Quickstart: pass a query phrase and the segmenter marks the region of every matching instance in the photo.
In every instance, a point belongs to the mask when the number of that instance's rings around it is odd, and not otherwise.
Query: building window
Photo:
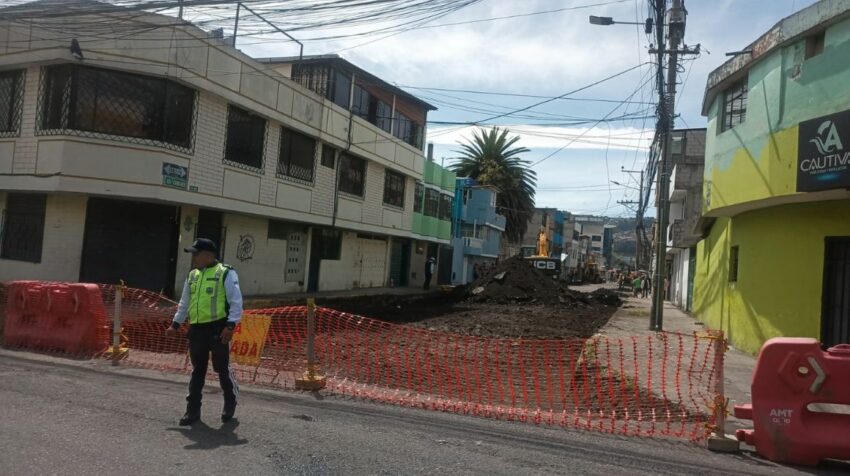
[[[406,177],[403,175],[386,169],[385,178],[383,202],[386,204],[403,208],[404,204],[405,185]]]
[[[591,241],[594,242],[601,242],[602,240],[602,236],[598,235],[594,235],[591,237]]]
[[[825,30],[823,30],[806,38],[806,51],[805,58],[808,59],[816,56],[822,53],[824,49],[825,39]]]
[[[352,102],[352,113],[364,119],[369,120],[369,115],[370,105],[372,97],[368,92],[359,85],[354,85],[354,94]]]
[[[29,194],[9,193],[7,197],[2,226],[2,246],[0,246],[0,258],[38,263],[41,261],[46,205],[46,195],[40,194]]]
[[[337,151],[336,149],[324,143],[322,146],[321,165],[328,168],[333,169],[335,166],[335,162]]]
[[[732,246],[730,249],[729,272],[729,282],[737,282],[738,280],[739,249],[739,246]]]
[[[392,126],[392,107],[388,104],[380,100],[376,100],[375,107],[375,119],[374,124],[386,132],[391,132]]]
[[[392,114],[392,110],[391,106],[375,97],[360,86],[355,84],[352,111],[356,115],[366,120],[387,132],[391,132]]]
[[[314,173],[316,141],[310,137],[295,131],[281,127],[280,148],[278,166],[278,176],[293,178],[305,182],[312,183]]]
[[[721,132],[728,130],[744,122],[746,117],[748,88],[747,83],[747,77],[734,84],[724,92],[724,108],[722,112],[722,119]]]
[[[328,229],[314,229],[312,233],[319,233],[321,236],[321,240],[319,241],[321,245],[318,251],[320,259],[329,260],[337,260],[341,259],[342,232],[338,230]]]
[[[434,189],[429,188],[425,190],[425,195],[424,214],[425,216],[437,218],[439,215],[439,209],[440,193]]]
[[[17,136],[20,132],[21,111],[22,105],[24,78],[24,70],[0,72],[0,137],[8,137]]]
[[[393,132],[394,136],[415,147],[422,149],[422,127],[403,114],[399,113],[396,118],[396,126]]]
[[[439,216],[440,220],[451,220],[452,216],[452,209],[453,197],[452,195],[444,193],[440,195]]]
[[[330,82],[331,68],[324,66],[305,64],[307,65],[297,64],[292,64],[292,80],[297,83],[318,94],[323,97],[330,97],[328,93]]]
[[[277,220],[269,220],[268,225],[267,235],[267,239],[287,240],[289,235],[290,227],[289,223],[283,221]]]
[[[417,182],[416,184],[414,196],[414,212],[423,213],[423,207],[425,188],[423,182]]]
[[[364,197],[365,187],[365,183],[366,161],[362,159],[346,154],[341,154],[339,161],[339,178],[338,189],[339,191],[360,197]]]
[[[240,167],[262,171],[266,129],[266,119],[250,113],[240,108],[230,105],[228,109],[228,118],[225,153],[225,162]]]
[[[334,78],[332,86],[333,94],[329,98],[336,104],[348,110],[350,106],[351,84],[351,78],[347,75],[338,70],[334,70]]]
[[[192,149],[192,133],[195,114],[195,90],[168,80],[135,74],[74,65],[46,66],[42,76],[40,116],[37,121],[40,135],[73,133],[97,137],[118,138],[129,138],[133,142],[157,145],[164,145],[186,150]]]

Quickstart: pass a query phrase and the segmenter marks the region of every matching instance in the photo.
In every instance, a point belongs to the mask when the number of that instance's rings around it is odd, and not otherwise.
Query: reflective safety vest
[[[218,262],[214,265],[201,270],[195,268],[189,273],[188,282],[190,293],[188,315],[190,324],[204,324],[227,318],[229,307],[227,302],[224,284],[226,276],[231,267]]]

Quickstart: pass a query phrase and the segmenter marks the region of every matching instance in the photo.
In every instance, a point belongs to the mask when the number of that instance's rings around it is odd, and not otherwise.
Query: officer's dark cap
[[[214,241],[204,238],[197,238],[194,242],[190,247],[184,249],[185,252],[192,253],[197,253],[203,251],[208,251],[213,253],[217,253],[217,247]]]

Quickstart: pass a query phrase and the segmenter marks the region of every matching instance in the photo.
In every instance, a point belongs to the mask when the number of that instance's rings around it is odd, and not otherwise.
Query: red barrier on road
[[[316,308],[315,353],[329,391],[377,401],[427,409],[634,436],[667,436],[697,441],[706,438],[714,426],[716,367],[719,335],[694,335],[662,333],[626,338],[511,339],[485,338],[434,331],[419,327],[394,324],[324,308]],[[278,388],[292,388],[305,369],[306,310],[305,306],[247,310],[231,350],[234,371],[239,381]],[[167,339],[164,334],[175,312],[175,303],[149,291],[125,289],[120,309],[123,346],[129,350],[121,356],[121,364],[184,373],[190,372],[185,334]],[[109,322],[114,318],[115,287],[103,285],[99,289]],[[15,318],[27,322],[25,313],[14,307]],[[16,293],[10,288],[8,306],[15,306]],[[107,334],[102,341],[104,349],[110,341]]]
[[[108,324],[99,286],[91,284],[46,283],[29,281],[10,282],[4,327],[4,346],[21,347],[37,350],[53,351],[82,356],[95,354],[105,348],[108,337]]]
[[[850,406],[850,343],[822,351],[817,340],[808,338],[774,338],[765,343],[760,352],[752,382],[752,404],[734,406],[735,417],[753,420],[754,430],[737,430],[738,439],[756,447],[757,452],[768,459],[779,462],[812,466],[824,459],[850,459],[850,415],[818,410],[813,406],[833,404]]]

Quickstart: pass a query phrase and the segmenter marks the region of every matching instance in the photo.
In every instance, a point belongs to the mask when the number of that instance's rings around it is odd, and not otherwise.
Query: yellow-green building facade
[[[828,344],[850,341],[850,172],[850,1],[824,0],[785,19],[744,50],[709,75],[703,112],[708,118],[701,227],[704,238],[698,245],[693,312],[708,325],[726,332],[733,345],[754,355],[768,338],[779,336],[816,337]]]

